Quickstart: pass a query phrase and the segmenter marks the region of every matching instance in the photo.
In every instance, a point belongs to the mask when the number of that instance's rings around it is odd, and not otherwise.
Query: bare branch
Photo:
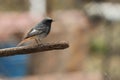
[[[24,54],[28,54],[38,52],[48,51],[53,50],[57,50],[64,49],[69,47],[68,43],[62,42],[58,43],[46,43],[38,45],[30,46],[23,46],[10,48],[0,49],[0,57],[8,56],[19,55]]]

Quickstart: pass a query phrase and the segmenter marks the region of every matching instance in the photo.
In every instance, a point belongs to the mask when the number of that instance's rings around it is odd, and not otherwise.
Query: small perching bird
[[[20,46],[24,43],[29,39],[36,39],[34,40],[38,43],[36,44],[39,44],[40,40],[47,36],[49,33],[51,29],[51,24],[53,21],[54,20],[48,17],[44,19],[34,27],[29,31],[23,39],[17,46]]]

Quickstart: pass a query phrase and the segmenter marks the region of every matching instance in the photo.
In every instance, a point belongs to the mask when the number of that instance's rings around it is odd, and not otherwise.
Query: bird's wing
[[[45,28],[46,27],[44,27],[37,29],[33,28],[30,30],[24,38],[24,39],[38,35],[42,34],[44,32]]]

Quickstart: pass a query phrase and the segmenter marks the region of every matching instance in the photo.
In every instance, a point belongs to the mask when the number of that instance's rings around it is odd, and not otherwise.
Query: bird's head
[[[46,18],[42,20],[43,25],[44,24],[46,24],[50,25],[54,20],[52,18],[46,17]]]

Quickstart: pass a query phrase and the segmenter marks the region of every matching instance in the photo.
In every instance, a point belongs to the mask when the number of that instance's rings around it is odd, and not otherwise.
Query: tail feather
[[[17,47],[22,46],[26,41],[27,40],[22,40],[18,45],[17,43]]]
[[[26,44],[32,43],[30,42],[36,38],[37,37],[29,37],[31,38],[26,38],[21,41],[17,46],[17,47],[22,46]]]

